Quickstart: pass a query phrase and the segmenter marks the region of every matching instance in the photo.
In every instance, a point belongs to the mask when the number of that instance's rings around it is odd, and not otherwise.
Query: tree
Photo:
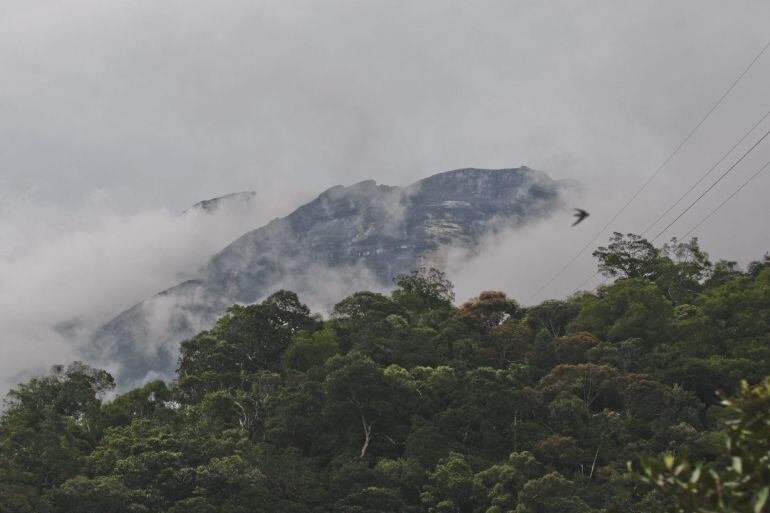
[[[271,295],[260,304],[243,307],[232,307],[225,316],[220,319],[212,332],[214,336],[227,342],[239,351],[241,358],[238,363],[242,370],[274,370],[280,367],[280,357],[295,334],[302,330],[311,332],[318,328],[317,322],[311,318],[309,309],[301,303],[295,293],[282,290]]]
[[[547,300],[540,304],[527,309],[526,317],[533,325],[533,330],[546,329],[550,336],[554,338],[560,337],[566,334],[567,327],[570,322],[578,313],[580,309],[578,305],[573,302],[562,301],[558,300]]]
[[[536,353],[536,364],[545,369],[549,369],[558,364],[573,364],[586,363],[588,360],[588,354],[590,350],[600,344],[600,341],[590,333],[584,331],[580,331],[568,335],[546,340],[540,343]]]
[[[335,305],[332,311],[332,317],[336,319],[350,319],[354,320],[375,319],[383,319],[389,315],[394,314],[404,314],[404,309],[389,298],[382,294],[365,291],[357,292],[341,301]]]
[[[50,513],[50,505],[40,488],[35,485],[31,475],[16,469],[10,468],[11,462],[7,461],[4,456],[0,456],[0,512],[17,513]]]
[[[144,513],[149,511],[147,507],[140,502],[142,495],[129,490],[117,477],[109,476],[100,476],[93,479],[89,479],[83,476],[77,476],[65,482],[52,492],[53,512],[58,513],[91,513],[95,511],[102,513]]]
[[[204,465],[195,468],[196,495],[205,499],[210,504],[217,506],[217,511],[232,513],[267,513],[273,511],[274,496],[269,491],[266,477],[260,470],[249,464],[237,455],[218,458],[214,458]]]
[[[573,482],[569,481],[557,472],[552,472],[540,478],[531,480],[525,484],[518,498],[518,504],[513,513],[589,513],[593,511],[576,493],[576,488]]]
[[[661,248],[660,270],[656,282],[666,298],[676,305],[690,303],[696,298],[697,294],[703,290],[705,281],[711,276],[713,265],[709,260],[707,254],[700,249],[697,238],[693,238],[685,243],[673,237],[670,242]]]
[[[421,268],[408,274],[401,274],[393,279],[398,288],[392,292],[393,301],[413,311],[422,311],[436,309],[445,309],[450,308],[455,296],[452,283],[446,278],[446,274],[434,268]]]
[[[580,364],[576,365],[558,365],[541,380],[540,387],[546,398],[552,399],[565,392],[569,393],[581,399],[587,407],[596,410],[613,407],[618,408],[621,403],[621,391],[618,386],[620,374],[617,370],[610,367],[591,364]]]
[[[304,372],[306,372],[315,367],[321,367],[327,359],[339,353],[341,350],[337,334],[330,325],[326,325],[322,329],[311,334],[303,331],[296,334],[283,356],[284,366]]]
[[[33,379],[10,391],[5,406],[15,414],[33,416],[51,414],[70,418],[78,422],[87,432],[92,433],[97,426],[96,421],[105,394],[114,388],[115,384],[111,375],[104,370],[96,369],[77,361],[65,368],[60,365],[54,366],[48,376]]]
[[[335,356],[327,361],[327,374],[324,385],[325,391],[331,407],[335,413],[335,417],[346,422],[342,431],[358,431],[361,435],[361,446],[359,455],[362,460],[365,456],[376,434],[375,425],[386,424],[390,421],[388,415],[396,405],[392,402],[394,389],[390,387],[384,372],[367,356],[357,352],[352,352],[344,356]]]
[[[354,492],[334,504],[334,513],[403,513],[418,512],[417,508],[407,506],[396,490],[389,489],[381,487],[367,487],[359,491]]]
[[[463,513],[472,511],[480,497],[482,490],[471,467],[463,456],[457,453],[450,453],[448,457],[437,465],[435,469],[429,476],[428,483],[422,493],[422,502],[429,513]]]
[[[264,370],[277,371],[281,369],[283,353],[289,346],[293,337],[301,331],[312,333],[320,327],[318,321],[310,317],[308,308],[300,302],[294,292],[278,291],[260,304],[245,306],[232,306],[226,315],[220,318],[214,328],[182,342],[178,367],[180,389],[189,397],[200,400],[205,393],[220,390],[233,390],[239,388],[248,388],[250,377]]]
[[[156,380],[118,396],[102,408],[106,423],[110,426],[126,425],[136,418],[151,418],[171,412],[167,405],[171,399],[171,391],[163,380]]]
[[[392,349],[394,340],[402,339],[402,330],[408,317],[407,310],[392,299],[378,293],[366,292],[357,292],[336,304],[332,312],[334,327],[343,351],[357,350],[382,363],[392,363],[394,355]]]
[[[624,372],[636,371],[644,367],[645,362],[644,358],[647,345],[644,340],[637,338],[632,338],[615,342],[600,342],[586,351],[586,356],[589,362],[599,364],[608,365]]]
[[[486,352],[491,353],[487,358],[490,363],[498,368],[502,368],[514,361],[527,361],[531,355],[534,333],[526,319],[518,320],[510,317],[504,322],[491,328],[486,343],[482,348],[487,350]]]
[[[728,416],[723,425],[725,432],[727,457],[722,461],[692,464],[687,458],[666,454],[661,458],[642,458],[639,480],[673,500],[676,512],[689,513],[715,512],[719,513],[748,512],[761,513],[767,510],[768,497],[770,492],[770,379],[765,379],[761,384],[751,387],[744,381],[736,399],[723,399],[723,405],[728,411]]]
[[[658,275],[658,268],[661,252],[648,241],[640,236],[630,233],[625,236],[615,231],[610,239],[610,244],[606,247],[599,247],[593,254],[599,261],[599,271],[606,276],[616,278],[641,278],[653,281]]]
[[[650,343],[664,341],[671,334],[673,319],[673,306],[660,292],[656,285],[639,279],[625,279],[599,290],[599,299],[586,305],[570,325],[570,331],[586,331],[601,339],[605,339],[613,342],[631,338],[640,338]]]
[[[469,332],[471,343],[464,353],[465,358],[470,360],[477,365],[490,365],[502,367],[509,361],[509,357],[518,351],[520,357],[525,351],[525,343],[532,337],[527,322],[519,323],[519,305],[500,291],[486,291],[463,304],[454,314],[454,319],[461,322]],[[477,356],[478,360],[473,361],[472,356]]]
[[[727,282],[740,276],[741,272],[738,267],[737,262],[720,259],[714,263],[710,275],[705,283],[705,288],[711,288],[722,285]]]
[[[507,461],[494,465],[476,475],[477,480],[483,489],[485,494],[484,503],[485,513],[501,513],[514,510],[517,504],[518,495],[526,483],[544,475],[545,467],[537,461],[531,452],[516,452],[509,455]]]
[[[78,361],[67,367],[55,366],[49,375],[32,379],[9,392],[0,422],[0,454],[4,455],[8,475],[12,475],[22,480],[18,484],[28,484],[44,489],[58,485],[79,473],[85,456],[96,442],[101,434],[101,404],[105,393],[114,387],[113,378],[106,371],[94,369]]]
[[[747,267],[747,274],[755,277],[759,275],[764,269],[770,268],[770,253],[766,253],[761,261],[751,261]]]
[[[16,386],[0,415],[0,513],[39,513],[82,511],[169,513],[390,513],[590,513],[660,513],[670,506],[698,504],[699,511],[767,511],[770,384],[755,385],[770,374],[770,268],[757,264],[749,274],[718,263],[712,269],[695,241],[673,243],[645,257],[645,242],[623,239],[628,258],[612,264],[638,274],[598,290],[524,309],[500,292],[484,292],[458,309],[453,306],[444,275],[422,271],[404,276],[392,296],[361,291],[339,302],[329,321],[312,315],[293,293],[281,292],[256,305],[234,307],[214,327],[184,342],[176,382],[150,381],[104,402],[113,382],[109,374],[77,363]],[[653,458],[645,487],[624,465],[666,451],[675,456]],[[713,402],[715,388],[735,391],[746,380],[741,396],[722,406]]]
[[[376,464],[373,470],[377,482],[390,489],[398,490],[402,498],[410,504],[419,504],[421,487],[425,484],[427,478],[427,473],[415,458],[402,458],[395,459],[380,459]]]
[[[462,305],[455,315],[457,319],[467,322],[470,325],[481,329],[487,331],[501,324],[507,319],[516,315],[519,309],[518,304],[513,300],[508,298],[505,293],[498,291],[484,291],[477,297],[473,298]]]

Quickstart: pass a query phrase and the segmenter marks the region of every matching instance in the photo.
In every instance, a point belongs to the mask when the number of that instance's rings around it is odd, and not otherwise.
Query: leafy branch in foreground
[[[766,379],[752,388],[743,380],[738,396],[734,399],[723,399],[722,404],[728,411],[728,419],[724,422],[727,455],[723,460],[708,464],[700,463],[693,465],[684,458],[677,458],[669,453],[658,459],[647,458],[641,460],[641,480],[673,500],[677,512],[717,513],[751,512],[758,513],[768,511],[766,507],[770,488],[770,379]]]

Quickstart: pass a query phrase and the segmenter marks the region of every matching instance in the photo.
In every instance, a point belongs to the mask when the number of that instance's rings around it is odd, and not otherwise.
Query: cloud
[[[0,324],[3,328],[2,356],[0,360],[0,380],[5,387],[32,371],[39,371],[55,363],[65,362],[79,356],[78,349],[100,325],[135,303],[177,283],[198,269],[214,253],[243,233],[264,223],[268,213],[262,209],[259,194],[228,197],[214,210],[191,209],[183,215],[163,209],[146,211],[131,215],[112,213],[101,205],[93,204],[85,208],[87,215],[93,217],[83,228],[66,227],[67,221],[62,222],[56,230],[34,223],[27,223],[24,244],[0,259]],[[32,226],[39,226],[35,233],[30,230]],[[22,215],[17,208],[14,215]]]
[[[384,286],[371,270],[362,264],[334,268],[316,263],[307,267],[304,272],[288,276],[276,285],[275,290],[284,289],[294,291],[299,291],[300,300],[308,306],[312,312],[328,317],[333,306],[341,300],[358,291],[368,291],[384,293],[391,289],[391,286]]]
[[[503,168],[526,164],[560,178],[577,178],[589,191],[579,205],[593,215],[573,231],[557,217],[509,237],[498,234],[457,275],[459,298],[486,288],[504,288],[520,300],[554,274],[601,228],[676,146],[766,42],[770,3],[745,1],[726,6],[721,0],[645,1],[460,2],[437,0],[415,3],[290,0],[204,2],[200,0],[109,2],[74,0],[67,2],[6,0],[0,20],[0,164],[0,311],[2,376],[9,376],[29,364],[63,361],[70,351],[50,327],[77,318],[76,333],[171,284],[244,230],[286,213],[327,187],[369,179],[400,186],[439,171],[467,167]],[[769,106],[770,60],[768,53],[663,172],[608,230],[640,232],[722,155]],[[761,176],[697,232],[710,254],[746,262],[770,249],[770,231],[758,229],[758,221],[770,217],[769,173]],[[176,215],[195,201],[241,190],[257,190],[257,215],[240,225],[238,215],[223,225]],[[664,236],[685,232],[770,157],[770,148],[762,147]],[[594,269],[589,249],[543,296],[567,293]]]
[[[6,72],[0,96],[0,147],[8,186],[15,190],[35,189],[32,200],[76,205],[94,189],[109,189],[119,211],[139,211],[164,205],[180,209],[198,199],[244,189],[286,189],[289,184],[315,193],[331,185],[369,179],[401,186],[433,172],[469,166],[495,168],[525,165],[589,182],[613,173],[636,181],[684,135],[765,42],[769,5],[751,1],[727,10],[721,1],[650,2],[486,2],[482,5],[441,1],[421,2],[420,6],[395,2],[225,1],[105,2],[74,0],[66,4],[9,0],[0,23],[0,64]],[[758,67],[707,127],[718,142],[746,121],[762,101],[770,66]],[[693,146],[708,149],[714,140],[704,140]]]
[[[571,227],[573,221],[571,205],[587,204],[589,195],[584,189],[571,188],[564,191],[565,197],[563,208],[546,218],[518,227],[505,226],[488,234],[473,248],[452,247],[448,250],[446,260],[447,275],[455,285],[457,301],[461,303],[485,290],[500,290],[525,305],[538,303],[545,299],[556,297],[561,298],[569,294],[585,279],[596,271],[590,256],[593,247],[586,250],[585,258],[579,259],[571,268],[540,293],[535,293],[562,268],[586,242],[597,229],[596,224],[592,219],[599,218],[607,212],[601,210],[595,211],[578,227]]]
[[[507,227],[488,233],[475,248],[452,247],[447,250],[445,259],[448,276],[455,285],[458,302],[462,302],[485,290],[501,290],[524,305],[536,304],[550,298],[563,298],[579,290],[590,290],[607,281],[602,275],[595,276],[598,264],[592,254],[597,247],[607,244],[612,231],[640,234],[691,185],[683,180],[674,181],[673,191],[635,202],[604,230],[607,224],[625,205],[641,184],[627,182],[609,177],[588,187],[565,189],[564,208],[552,216],[520,227]],[[737,195],[730,210],[719,211],[706,229],[693,232],[689,237],[698,237],[702,249],[708,253],[713,261],[720,259],[735,260],[744,269],[751,260],[761,260],[764,253],[770,249],[770,233],[752,228],[753,221],[768,216],[761,202],[749,200],[744,196],[742,205]],[[762,159],[754,157],[741,176],[729,177],[730,184],[700,203],[654,242],[660,246],[676,236],[680,238],[714,207],[762,164]],[[710,183],[704,182],[645,236],[651,239],[693,201]],[[584,208],[592,214],[578,226],[573,227],[572,207]],[[719,167],[715,177],[725,171],[743,152],[737,151],[728,162]],[[770,174],[763,176],[765,187],[770,184]]]

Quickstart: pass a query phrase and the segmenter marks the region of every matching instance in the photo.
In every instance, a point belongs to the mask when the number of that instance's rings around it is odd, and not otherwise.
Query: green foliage
[[[599,290],[524,308],[502,292],[487,291],[455,308],[451,283],[439,271],[422,269],[399,277],[391,295],[362,291],[340,301],[327,321],[312,315],[292,292],[280,291],[258,304],[232,307],[213,328],[182,342],[177,377],[173,382],[154,381],[104,401],[114,382],[108,373],[77,363],[21,384],[10,392],[0,419],[0,513],[11,512],[282,513],[515,513],[711,511],[768,511],[762,503],[768,481],[768,420],[770,384],[757,385],[770,371],[770,259],[753,263],[745,274],[729,261],[711,264],[694,239],[657,248],[638,236],[616,234],[607,247],[596,250],[601,271],[617,280]],[[625,464],[642,461],[648,486],[643,486]],[[717,402],[716,389],[741,395],[731,402]]]
[[[611,277],[624,278],[654,279],[658,273],[658,261],[662,251],[654,246],[650,242],[638,235],[630,234],[624,237],[621,233],[614,232],[607,247],[599,247],[593,254],[599,261],[599,270],[604,274]]]
[[[600,247],[592,254],[599,259],[599,270],[607,276],[620,279],[635,278],[655,282],[665,297],[675,304],[689,303],[702,289],[704,280],[712,275],[713,270],[707,254],[700,249],[696,237],[686,242],[679,241],[675,238],[661,248],[656,248],[647,240],[637,235],[631,234],[624,235],[615,232],[611,238],[608,247]],[[720,276],[730,272],[730,267],[723,263],[719,268]]]
[[[457,312],[456,317],[465,322],[471,326],[485,330],[490,330],[500,325],[509,318],[515,316],[519,307],[517,303],[513,300],[508,298],[503,292],[495,291],[486,291],[481,293],[478,297],[474,298],[463,304]]]
[[[538,479],[532,480],[525,484],[519,496],[518,505],[513,511],[517,513],[588,513],[595,511],[591,508],[576,494],[577,490],[574,484],[556,472],[552,472]]]
[[[484,501],[490,505],[486,513],[495,513],[515,510],[518,500],[518,495],[527,483],[542,476],[545,472],[545,468],[529,451],[519,453],[513,453],[509,456],[507,461],[494,465],[476,474],[476,479],[485,494]]]
[[[287,348],[283,356],[283,361],[284,367],[306,372],[312,369],[323,365],[326,360],[340,352],[340,346],[336,332],[332,329],[329,324],[322,329],[313,333],[309,333],[302,331],[296,334]]]
[[[280,370],[284,351],[289,347],[293,337],[302,331],[311,333],[319,327],[317,321],[310,317],[308,308],[301,303],[293,292],[279,291],[270,296],[260,304],[248,306],[234,306],[220,319],[212,330],[204,332],[182,343],[178,367],[180,390],[194,400],[202,398],[207,392],[236,389],[249,382],[252,376],[266,370]]]
[[[673,511],[686,513],[717,512],[721,513],[748,512],[760,513],[767,510],[768,496],[770,489],[770,378],[756,386],[750,387],[744,380],[739,396],[734,399],[724,399],[722,404],[729,411],[723,425],[725,434],[726,456],[714,462],[692,464],[686,457],[678,457],[668,452],[660,459],[642,458],[640,480],[674,500]]]
[[[527,309],[527,317],[531,322],[533,330],[538,331],[543,328],[553,338],[559,337],[566,334],[567,327],[574,317],[579,313],[580,309],[579,305],[575,302],[552,300],[547,300],[540,304]]]
[[[53,511],[64,513],[89,513],[96,511],[103,513],[143,513],[148,511],[146,507],[138,502],[140,498],[137,493],[128,489],[119,478],[112,476],[102,476],[91,479],[81,476],[77,476],[61,484],[63,485],[53,491],[51,497],[53,505]]]
[[[410,507],[405,504],[396,491],[380,487],[366,487],[359,491],[354,492],[336,502],[334,506],[335,513],[407,513],[411,511],[418,511],[416,507]]]
[[[115,385],[112,377],[104,371],[93,369],[77,361],[66,368],[55,366],[48,376],[33,379],[10,392],[0,422],[0,453],[3,457],[0,467],[21,486],[30,485],[45,489],[62,484],[66,480],[77,475],[85,457],[97,441],[101,432],[101,407],[103,395]]]
[[[476,479],[473,470],[462,455],[457,453],[450,453],[448,457],[437,465],[435,469],[429,476],[428,485],[425,486],[422,496],[422,500],[429,513],[458,513],[466,511],[472,511],[473,507],[478,501],[482,491]]]
[[[121,395],[103,407],[103,412],[105,423],[111,426],[124,425],[130,423],[133,419],[154,418],[169,414],[168,403],[171,398],[171,392],[163,380],[157,380],[148,383],[143,386]]]
[[[646,341],[666,340],[671,332],[673,320],[673,306],[660,292],[656,284],[635,278],[620,281],[600,290],[598,298],[585,306],[570,325],[570,330],[580,330],[589,332],[599,338],[613,342],[631,338],[640,338]]]
[[[424,312],[443,308],[450,309],[455,297],[452,284],[443,272],[433,268],[427,269],[423,268],[407,274],[398,275],[394,281],[398,288],[392,292],[393,300],[413,312]]]

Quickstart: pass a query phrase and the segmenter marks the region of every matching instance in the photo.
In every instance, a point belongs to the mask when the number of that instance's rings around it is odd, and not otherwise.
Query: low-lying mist
[[[262,194],[238,196],[214,210],[191,209],[182,214],[162,209],[144,211],[130,215],[114,213],[104,202],[90,205],[77,215],[71,213],[52,226],[38,221],[21,209],[4,208],[4,252],[0,257],[0,324],[3,328],[0,362],[0,388],[3,392],[34,374],[46,371],[51,365],[81,359],[116,373],[122,362],[102,359],[82,349],[101,325],[130,306],[188,278],[215,253],[242,234],[266,223],[272,217],[293,208],[289,200],[281,213],[276,198],[265,200]],[[501,290],[524,305],[570,294],[597,270],[591,251],[606,243],[611,230],[640,233],[672,196],[650,194],[633,205],[602,234],[601,229],[639,185],[610,175],[588,184],[564,198],[564,207],[546,219],[488,234],[474,248],[447,248],[443,255],[444,268],[455,285],[458,304],[486,289]],[[326,316],[334,303],[357,290],[385,291],[382,283],[363,266],[332,269],[318,263],[280,281],[275,287],[297,291],[312,310]],[[763,207],[755,202],[735,202],[733,208],[715,217],[698,232],[704,249],[714,258],[736,259],[740,265],[762,257],[762,247],[770,247],[767,231],[757,232],[748,245],[745,231],[731,229],[733,222]],[[717,194],[710,204],[701,206],[665,235],[675,235],[687,229],[720,198]],[[532,296],[599,233],[594,242],[559,276],[539,294]],[[574,228],[571,207],[586,208],[592,215]],[[159,320],[179,305],[157,301]],[[152,340],[135,341],[149,353],[156,349]],[[583,285],[589,290],[602,281],[600,276]],[[143,379],[170,376],[147,375]]]
[[[145,211],[130,215],[116,214],[103,204],[90,204],[77,214],[70,213],[66,218],[49,217],[49,224],[37,222],[22,209],[11,210],[6,202],[4,227],[13,226],[1,234],[6,252],[0,256],[0,325],[3,329],[0,362],[0,387],[4,391],[33,373],[44,371],[51,365],[85,357],[78,350],[100,325],[137,302],[179,282],[204,263],[217,251],[243,233],[261,225],[275,212],[266,211],[258,195],[245,195],[231,198],[210,211],[195,207],[182,213],[161,209]]]

